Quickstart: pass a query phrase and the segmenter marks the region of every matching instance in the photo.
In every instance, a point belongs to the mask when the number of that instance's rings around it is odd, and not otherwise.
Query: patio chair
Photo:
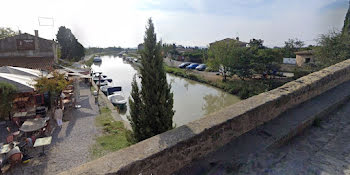
[[[16,164],[20,164],[22,162],[23,154],[21,153],[18,153],[14,154],[9,157],[10,169],[12,169]]]
[[[6,141],[8,144],[14,141],[14,136],[12,135],[8,135],[6,139]]]
[[[21,127],[20,123],[20,119],[18,118],[12,118],[12,120],[17,127],[20,128]]]

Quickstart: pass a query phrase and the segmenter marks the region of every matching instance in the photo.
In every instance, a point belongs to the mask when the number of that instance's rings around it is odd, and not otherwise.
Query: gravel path
[[[95,125],[95,117],[98,113],[98,107],[95,105],[93,97],[88,86],[80,82],[80,102],[81,108],[77,109],[73,109],[65,111],[64,120],[62,128],[56,128],[52,135],[52,145],[45,147],[46,156],[42,157],[38,157],[38,154],[42,149],[37,149],[34,154],[31,154],[34,158],[27,164],[19,166],[12,170],[12,174],[56,174],[87,162],[90,160],[90,149],[94,142],[94,138],[99,132]]]

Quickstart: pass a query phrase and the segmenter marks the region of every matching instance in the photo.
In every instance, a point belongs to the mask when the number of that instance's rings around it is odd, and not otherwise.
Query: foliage
[[[62,25],[59,29],[57,35],[56,33],[57,41],[60,45],[61,49],[61,59],[70,59],[79,60],[83,57],[85,56],[85,48],[79,42],[69,28],[67,28],[63,26]]]
[[[85,49],[85,54],[88,55],[99,53],[112,54],[114,53],[117,54],[125,49],[121,48],[122,47],[110,47],[104,48],[94,47],[90,47]]]
[[[209,57],[207,62],[210,68],[214,70],[220,70],[223,75],[223,79],[225,82],[227,75],[237,75],[243,80],[251,78],[253,74],[266,74],[272,71],[277,71],[279,68],[278,63],[282,62],[282,54],[280,50],[274,49],[270,49],[263,46],[263,41],[259,39],[252,39],[250,43],[250,47],[241,47],[237,41],[235,40],[217,42],[211,45],[208,52]]]
[[[298,67],[297,69],[296,67],[292,73],[294,74],[293,80],[294,78],[295,80],[307,75],[317,70],[308,69],[305,67],[301,67],[303,68]]]
[[[154,32],[154,26],[152,20],[149,19],[147,28],[145,33],[144,44],[144,48],[141,52],[141,61],[142,67],[140,71],[141,85],[141,90],[139,90],[134,78],[132,93],[132,99],[130,99],[130,114],[129,119],[134,132],[134,136],[137,141],[140,141],[169,130],[173,128],[173,121],[172,121],[174,113],[173,106],[173,94],[171,91],[171,86],[167,83],[166,76],[163,66],[163,59],[161,56],[161,43],[156,41],[156,35]]]
[[[316,58],[317,58],[317,64],[323,67],[329,66],[333,64],[337,63],[350,58],[350,35],[342,35],[342,33],[334,31],[332,31],[327,34],[321,35],[321,36],[318,41],[318,43],[320,47],[318,47],[314,49]]]
[[[198,75],[192,74],[189,70],[189,72],[182,69],[171,67],[165,66],[165,70],[169,73],[174,74],[174,75],[186,78],[203,83],[209,84],[215,87],[222,89],[227,92],[236,95],[242,99],[245,99],[258,94],[271,90],[280,86],[284,84],[286,82],[271,79],[270,81],[269,79],[263,80],[248,80],[244,81],[240,80],[215,81],[215,82],[207,80],[204,78]]]
[[[342,30],[342,34],[345,35],[350,35],[350,5],[349,8],[345,18],[344,23]]]
[[[84,61],[84,64],[89,67],[92,67],[90,66],[94,63],[93,62],[95,55],[93,55],[86,61]]]
[[[17,34],[17,33],[10,28],[8,28],[0,27],[0,39],[13,36]]]
[[[237,51],[239,47],[239,43],[235,40],[231,40],[227,42],[226,41],[222,41],[216,42],[217,43],[211,45],[208,52],[208,60],[207,64],[214,69],[220,69],[224,79],[225,80],[232,70],[232,67],[236,64],[237,66],[238,59],[233,55],[235,51]]]
[[[60,95],[61,92],[70,82],[65,79],[64,74],[61,74],[55,71],[53,71],[52,73],[51,71],[52,77],[48,78],[49,77],[43,77],[43,76],[36,79],[35,78],[36,84],[35,83],[34,86],[36,90],[42,93],[45,92],[50,92],[51,96],[51,100],[59,95]]]
[[[253,54],[252,58],[253,58],[252,62],[253,68],[252,68],[254,73],[262,74],[267,73],[270,71],[275,71],[279,70],[279,66],[278,64],[282,62],[282,53],[275,49],[260,49],[253,52]]]
[[[285,41],[285,45],[283,49],[283,56],[289,58],[294,58],[296,57],[295,52],[299,51],[305,44],[304,43],[304,42],[296,38],[294,39],[288,39],[288,41]]]
[[[92,154],[94,158],[100,157],[107,154],[129,146],[133,144],[133,143],[130,139],[131,132],[126,129],[121,121],[115,121],[111,115],[111,111],[107,108],[102,108],[100,111],[100,115],[96,117],[96,124],[98,127],[102,127],[103,133],[104,134],[96,138],[96,143],[92,148]]]
[[[259,49],[263,49],[266,47],[262,45],[264,44],[263,43],[264,41],[260,39],[254,39],[254,38],[250,40],[249,45],[251,47],[255,47]]]
[[[13,85],[8,83],[2,82],[0,82],[0,119],[3,118],[4,120],[5,116],[8,116],[10,111],[11,111],[12,107],[12,102],[14,97],[16,93],[16,87]]]

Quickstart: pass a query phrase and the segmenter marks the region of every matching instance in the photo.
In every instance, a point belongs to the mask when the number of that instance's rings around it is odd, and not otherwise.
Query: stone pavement
[[[320,174],[324,175],[329,174],[347,175],[350,174],[350,139],[349,135],[350,131],[350,102],[349,102],[320,122],[320,126],[314,126],[306,131],[301,135],[292,140],[288,144],[278,148],[262,152],[258,154],[250,156],[246,164],[242,165],[237,173],[238,174],[271,174],[275,175],[284,174]]]
[[[95,125],[95,118],[99,113],[98,107],[95,103],[89,87],[83,83],[80,83],[80,100],[77,104],[81,105],[81,108],[65,111],[62,128],[57,128],[53,131],[52,138],[52,145],[45,147],[46,156],[39,158],[37,154],[43,149],[37,149],[34,154],[30,155],[34,157],[28,164],[24,164],[13,169],[9,174],[57,174],[62,171],[69,169],[87,162],[91,160],[90,155],[90,148],[95,143],[94,139],[100,132]]]
[[[285,158],[286,154],[291,149],[282,150],[290,144],[290,138],[301,132],[303,128],[311,124],[316,117],[323,117],[328,118],[332,123],[325,125],[323,121],[322,132],[314,133],[309,138],[314,139],[310,145],[298,143],[290,148],[296,147],[298,151],[302,149],[306,149],[310,146],[314,146],[314,149],[320,147],[318,139],[331,144],[327,137],[332,138],[337,130],[344,130],[344,134],[349,133],[344,127],[344,123],[346,124],[350,123],[350,118],[345,116],[341,116],[345,119],[337,119],[341,117],[334,115],[329,115],[335,112],[339,113],[343,110],[349,110],[343,114],[350,113],[350,105],[349,100],[350,92],[343,89],[350,89],[350,82],[346,82],[341,85],[306,102],[293,109],[287,111],[275,119],[235,139],[226,145],[214,152],[184,168],[175,174],[193,174],[197,175],[208,174],[235,174],[239,173],[244,174],[287,174],[293,172],[289,174],[298,174],[299,167],[295,165],[290,165],[290,171],[277,172],[277,173],[270,172],[280,160]],[[335,107],[347,101],[346,106],[340,109]],[[309,174],[320,174],[308,170],[303,169]],[[347,146],[350,142],[350,139],[345,139],[343,141],[349,141],[349,143],[342,143]],[[295,156],[295,153],[289,153],[289,156]],[[298,139],[304,136],[298,136],[294,140]],[[300,156],[307,156],[303,152]],[[314,127],[310,130],[319,130]],[[307,133],[308,129],[304,134],[308,137]],[[273,150],[279,150],[276,154]],[[298,159],[294,162],[300,162]],[[304,171],[299,174],[305,174]],[[292,171],[293,167],[296,171]],[[332,174],[340,174],[333,172]],[[350,146],[349,151],[350,154]]]

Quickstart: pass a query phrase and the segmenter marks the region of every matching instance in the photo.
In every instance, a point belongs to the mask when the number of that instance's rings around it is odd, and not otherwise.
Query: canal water
[[[174,94],[174,107],[175,113],[173,119],[174,123],[179,126],[203,117],[207,114],[212,113],[225,107],[240,101],[239,97],[232,95],[221,90],[201,83],[179,77],[167,73],[167,79],[169,83],[171,83],[172,88],[171,89]],[[126,98],[129,98],[131,90],[131,83],[134,75],[139,73],[136,65],[128,63],[121,58],[116,56],[102,56],[102,63],[98,64],[94,64],[91,66],[94,72],[101,72],[109,78],[113,79],[112,86],[121,86],[124,94]],[[129,104],[126,113],[121,113],[122,118],[127,121],[127,115],[129,115]]]

